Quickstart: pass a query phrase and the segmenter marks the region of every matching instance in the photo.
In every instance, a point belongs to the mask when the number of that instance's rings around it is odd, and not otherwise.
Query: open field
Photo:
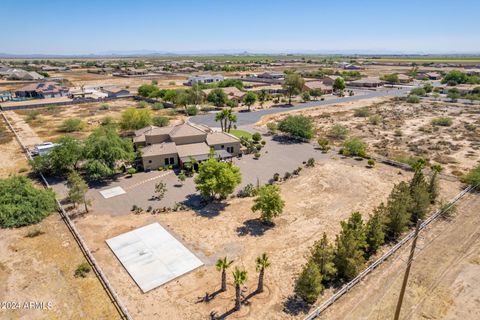
[[[450,219],[437,221],[420,236],[417,246],[417,250],[411,271],[400,319],[478,319],[480,315],[479,303],[480,295],[480,229],[479,224],[480,194],[469,194],[459,205],[457,215]],[[322,315],[319,319],[389,319],[393,317],[410,248],[406,246],[403,250],[376,270]]]
[[[69,135],[79,138],[86,138],[94,129],[98,127],[103,119],[107,116],[118,122],[122,112],[129,107],[135,107],[139,103],[131,99],[120,99],[106,102],[97,102],[66,106],[60,106],[52,108],[40,108],[32,111],[28,110],[19,110],[5,112],[9,117],[13,118],[15,124],[23,121],[44,141],[53,141],[65,133],[60,130],[63,121],[69,118],[80,118],[87,126],[81,131],[69,133]],[[152,110],[152,116],[168,116],[173,123],[183,117],[180,115],[170,116],[171,109],[164,109],[160,110]],[[31,119],[31,113],[38,113],[36,119]]]
[[[304,169],[299,177],[290,180],[281,185],[282,196],[287,203],[283,215],[275,220],[276,226],[270,229],[257,222],[258,214],[251,213],[252,198],[235,198],[223,204],[213,204],[197,212],[189,211],[155,215],[150,214],[114,216],[106,215],[93,208],[93,212],[76,218],[76,224],[99,262],[132,315],[137,318],[188,319],[205,319],[213,310],[218,316],[227,312],[233,305],[233,289],[229,272],[229,288],[227,292],[218,295],[207,304],[195,302],[207,292],[212,293],[218,289],[220,276],[213,266],[217,258],[225,256],[235,260],[234,265],[246,268],[249,276],[244,293],[247,297],[256,287],[255,257],[265,251],[269,254],[272,265],[266,272],[266,292],[249,298],[249,303],[240,312],[232,314],[231,318],[262,319],[285,319],[295,317],[282,311],[286,300],[293,292],[294,280],[303,263],[309,247],[326,231],[331,240],[339,230],[339,221],[348,217],[352,211],[358,210],[365,215],[386,198],[394,183],[409,178],[410,174],[381,164],[373,169],[366,168],[364,164],[331,159],[309,169]],[[104,240],[155,221],[159,222],[205,262],[205,266],[144,295],[124,270],[107,246]],[[442,186],[442,196],[449,197],[458,191],[457,183],[445,182]]]
[[[418,104],[411,104],[400,101],[384,99],[385,100],[365,100],[360,103],[348,104],[341,104],[324,108],[314,108],[300,111],[293,114],[303,114],[313,118],[318,136],[326,136],[334,124],[341,124],[348,128],[350,136],[358,137],[368,144],[370,153],[402,161],[406,161],[410,157],[422,157],[427,159],[431,162],[441,164],[449,174],[460,175],[479,163],[480,135],[478,128],[480,121],[480,107],[476,105],[430,101],[423,101]],[[433,125],[432,120],[443,117],[452,118],[452,126]],[[368,110],[368,116],[364,117],[355,116],[354,110],[361,108]],[[273,119],[280,119],[286,115],[277,115],[272,117],[263,118],[259,124],[261,125]],[[371,123],[371,116],[381,120],[378,124]],[[336,145],[341,145],[342,140],[332,140]]]

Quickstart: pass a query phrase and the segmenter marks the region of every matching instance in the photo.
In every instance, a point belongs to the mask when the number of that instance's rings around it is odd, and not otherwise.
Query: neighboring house
[[[29,84],[21,88],[16,90],[15,93],[16,97],[29,98],[41,98],[39,99],[48,98],[55,98],[65,96],[68,94],[69,90],[66,86],[61,86],[54,82],[41,82]]]
[[[360,70],[363,69],[359,66],[352,64],[347,64],[342,67],[346,70]]]
[[[122,97],[126,97],[130,95],[130,94],[129,90],[116,87],[107,87],[109,88],[104,88],[101,90],[109,96],[107,97],[117,97],[115,98]]]
[[[470,69],[465,69],[465,73],[469,75],[478,75],[476,76],[480,75],[480,68],[474,68]]]
[[[240,91],[238,88],[234,87],[224,87],[226,88],[221,88],[227,95],[231,100],[242,101],[243,98],[246,93],[247,92]],[[206,90],[201,90],[203,91],[205,95],[207,95],[214,89],[204,89]]]
[[[147,73],[147,70],[145,69],[138,69],[134,68],[130,68],[127,70],[127,74],[130,75],[143,75]],[[113,69],[112,70],[113,72]]]
[[[184,84],[185,85],[191,86],[197,83],[199,83],[208,84],[217,82],[225,80],[223,79],[225,78],[221,75],[211,75],[205,74],[207,75],[198,75],[190,77]]]
[[[232,135],[222,132],[214,132],[209,128],[205,126],[199,126],[188,123],[166,127],[159,127],[151,126],[135,131],[135,135],[133,141],[136,147],[143,147],[142,152],[142,159],[144,170],[154,170],[166,166],[180,166],[193,160],[200,162],[208,159],[212,147],[215,151],[215,156],[221,159],[228,159],[240,155],[240,140]]]
[[[280,72],[267,72],[257,75],[258,78],[269,79],[283,80],[285,77],[284,73]]]
[[[319,79],[319,81],[323,82],[325,85],[329,86],[333,86],[333,84],[337,78],[341,77],[340,76],[330,75]]]
[[[418,72],[415,78],[418,80],[440,80],[442,77],[442,75],[438,73],[434,72],[427,72],[429,73],[423,72]]]
[[[460,85],[452,86],[447,86],[443,88],[443,93],[447,94],[449,90],[454,89],[458,90],[461,94],[467,94],[472,93],[472,91],[476,88],[480,87],[480,85],[478,84],[458,84]]]
[[[108,93],[102,92],[93,88],[74,88],[69,91],[68,96],[72,99],[89,99],[94,100],[103,99],[108,97]]]
[[[411,82],[411,78],[408,76],[404,74],[398,74],[397,76],[399,80],[399,82],[405,84],[405,83],[409,83]]]
[[[269,94],[283,94],[286,92],[282,85],[278,84],[271,84],[273,85],[260,86],[252,88],[248,91],[251,91],[257,93],[257,94],[263,91],[264,91]]]
[[[10,69],[6,71],[5,71],[3,75],[3,77],[7,79],[8,80],[21,80],[25,81],[34,80],[40,80],[45,78],[41,75],[34,71],[29,72],[22,69]]]
[[[381,80],[377,78],[364,78],[362,79],[356,80],[348,82],[347,85],[353,87],[369,87],[367,88],[374,87],[378,87],[382,86],[384,82]]]
[[[304,86],[304,90],[308,90],[306,91],[313,90],[320,90],[325,94],[329,94],[333,92],[333,87],[325,84],[321,81],[308,81],[310,82],[305,82]]]

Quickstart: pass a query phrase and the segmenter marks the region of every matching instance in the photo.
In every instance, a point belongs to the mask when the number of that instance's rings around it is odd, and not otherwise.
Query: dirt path
[[[457,215],[450,220],[440,220],[436,222],[423,233],[419,239],[417,253],[413,264],[403,305],[401,319],[480,319],[480,232],[480,194],[471,194],[466,196],[459,206]],[[397,301],[409,248],[407,246],[389,262],[375,271],[364,281],[323,314],[322,319],[388,319],[393,317]]]
[[[14,128],[17,133],[20,137],[25,146],[29,147],[29,148],[35,145],[43,142],[32,128],[25,121],[21,116],[13,111],[4,111],[5,114]]]

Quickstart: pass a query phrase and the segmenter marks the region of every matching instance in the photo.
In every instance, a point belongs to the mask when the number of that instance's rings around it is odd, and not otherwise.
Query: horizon
[[[3,4],[8,14],[0,22],[0,36],[3,40],[0,54],[14,56],[85,56],[132,55],[128,52],[149,54],[194,55],[223,55],[248,53],[254,55],[282,54],[325,55],[470,55],[480,54],[480,31],[475,18],[480,9],[480,3],[468,0],[453,3],[448,1],[424,1],[420,3],[410,0],[403,1],[401,5],[386,4],[377,0],[360,3],[350,0],[341,3],[320,3],[310,0],[292,2],[288,0],[255,2],[229,3],[214,0],[203,3],[187,0],[172,3],[144,2],[140,5],[122,0],[97,3],[90,0],[65,4],[61,1],[39,2],[29,0],[20,2],[8,0]]]

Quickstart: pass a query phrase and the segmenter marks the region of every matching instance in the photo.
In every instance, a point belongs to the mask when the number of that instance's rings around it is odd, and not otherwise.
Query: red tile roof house
[[[54,82],[41,82],[39,83],[35,83],[29,84],[19,89],[17,89],[15,93],[17,97],[32,98],[41,98],[39,99],[48,98],[55,98],[64,96],[68,96],[69,88],[64,86],[61,86]]]
[[[144,170],[155,170],[162,167],[175,166],[182,167],[184,164],[193,160],[199,162],[209,159],[210,149],[214,149],[215,156],[220,159],[230,159],[241,154],[240,147],[241,149],[240,140],[234,136],[224,132],[214,132],[209,128],[205,126],[199,126],[188,123],[184,123],[176,126],[162,127],[151,126],[137,130],[133,139],[134,144],[138,148],[143,147],[142,152],[142,159]]]

